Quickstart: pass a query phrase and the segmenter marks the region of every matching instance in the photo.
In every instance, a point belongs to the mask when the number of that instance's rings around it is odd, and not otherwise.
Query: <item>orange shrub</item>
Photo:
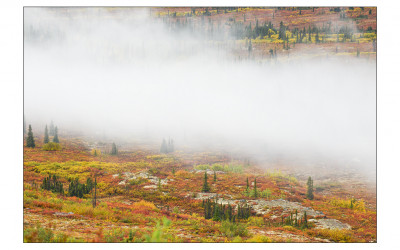
[[[186,177],[190,174],[186,171],[184,170],[181,170],[177,171],[175,175],[179,177]]]
[[[62,208],[62,204],[54,204],[47,202],[37,200],[33,200],[32,204],[35,206],[43,208],[47,208],[60,209]]]
[[[132,209],[142,211],[150,210],[152,211],[157,210],[156,206],[151,202],[147,202],[147,201],[142,200],[138,202],[136,202],[131,205]]]

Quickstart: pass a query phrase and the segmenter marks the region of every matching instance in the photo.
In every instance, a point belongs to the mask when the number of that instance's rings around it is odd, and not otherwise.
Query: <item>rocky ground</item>
[[[269,214],[272,220],[279,218],[283,215],[286,215],[297,212],[297,219],[300,220],[306,212],[309,221],[314,223],[317,228],[338,229],[351,229],[351,226],[336,219],[328,219],[322,212],[313,210],[312,208],[306,207],[298,202],[293,202],[282,199],[271,200],[261,199],[256,200],[244,199],[240,200],[232,199],[232,195],[226,194],[222,195],[217,193],[203,193],[190,194],[186,195],[191,198],[195,194],[195,199],[200,200],[212,199],[217,201],[217,203],[225,205],[230,205],[246,204],[252,207],[256,214],[262,215]],[[119,183],[119,185],[124,185],[133,180],[144,179],[148,181],[150,185],[143,186],[144,189],[157,189],[159,184],[162,185],[168,185],[168,183],[175,180],[169,178],[161,179],[152,175],[147,171],[142,171],[136,173],[126,172],[122,174],[122,179]],[[196,173],[203,173],[207,170],[195,170]],[[209,169],[206,173],[210,175],[215,173]],[[218,171],[218,174],[224,174],[224,171]],[[113,175],[114,179],[120,175]],[[278,210],[274,210],[273,208],[282,208]]]

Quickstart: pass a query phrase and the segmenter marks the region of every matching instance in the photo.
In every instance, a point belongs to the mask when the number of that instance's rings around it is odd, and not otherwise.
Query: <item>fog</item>
[[[24,112],[28,123],[43,125],[53,120],[60,130],[77,130],[89,135],[104,135],[118,142],[133,140],[140,138],[161,144],[162,138],[173,137],[178,150],[186,147],[199,148],[221,148],[227,151],[236,150],[261,158],[276,157],[291,159],[303,158],[308,161],[326,159],[326,161],[351,162],[375,175],[376,143],[376,62],[359,59],[303,59],[260,63],[253,60],[235,60],[228,45],[234,42],[228,35],[224,36],[225,46],[217,46],[201,36],[183,32],[177,34],[158,18],[152,18],[149,10],[140,8],[119,13],[96,9],[50,9],[24,8]],[[42,127],[33,127],[34,133],[42,134]]]

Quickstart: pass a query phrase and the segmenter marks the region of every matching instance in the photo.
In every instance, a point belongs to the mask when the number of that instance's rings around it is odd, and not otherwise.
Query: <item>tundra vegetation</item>
[[[156,8],[151,12],[153,16],[160,19],[171,27],[171,30],[178,32],[185,30],[205,37],[209,40],[215,42],[215,46],[221,46],[227,37],[236,41],[233,50],[237,60],[255,60],[259,61],[275,59],[287,60],[287,58],[312,54],[316,55],[323,49],[323,56],[328,55],[333,56],[376,57],[376,8],[360,7],[355,8],[349,7],[344,8],[338,7],[323,8],[309,7],[279,7],[275,8],[265,7],[261,8],[241,7],[213,8]]]
[[[24,117],[23,205],[24,209],[23,242],[264,242],[376,242],[377,224],[375,191],[367,180],[345,168],[339,170],[315,169],[311,170],[301,166],[291,167],[272,159],[267,165],[246,154],[232,154],[222,150],[190,150],[183,147],[178,139],[162,135],[157,142],[131,142],[117,138],[103,138],[99,136],[79,135],[59,124],[47,121],[40,126]],[[170,33],[183,31],[206,38],[204,42],[219,49],[230,44],[232,60],[239,63],[245,60],[273,63],[307,55],[329,56],[374,59],[376,55],[376,8],[329,7],[325,8],[308,7],[246,8],[238,7],[186,8],[151,8],[150,16],[166,24]],[[27,43],[47,38],[47,33],[41,34],[33,28],[26,28],[24,32]],[[106,8],[110,14],[123,10],[117,8]],[[113,48],[115,52],[126,53]],[[66,10],[65,15],[73,15]]]
[[[120,149],[115,156],[112,149],[107,153],[95,154],[84,138],[76,138],[63,131],[64,136],[59,139],[64,146],[56,151],[45,150],[43,136],[36,136],[37,147],[24,146],[24,242],[325,242],[376,242],[376,203],[374,194],[362,189],[348,188],[361,180],[352,179],[341,183],[334,183],[320,178],[313,187],[314,178],[300,175],[296,178],[291,172],[278,170],[266,170],[255,164],[246,164],[247,158],[230,159],[222,153],[209,152],[191,153],[180,150],[159,155],[156,144],[155,150]],[[321,227],[319,222],[327,219],[346,224],[350,228],[332,227]],[[263,202],[287,203],[289,207],[269,205]],[[109,148],[113,149],[113,142],[109,142]]]

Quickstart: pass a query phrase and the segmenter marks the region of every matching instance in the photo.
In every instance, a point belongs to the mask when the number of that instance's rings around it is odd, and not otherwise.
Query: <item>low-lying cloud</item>
[[[136,9],[127,15],[115,14],[99,9],[51,9],[25,8],[25,19],[24,106],[27,120],[41,124],[49,123],[52,118],[60,128],[79,130],[89,134],[102,133],[120,140],[146,136],[160,142],[163,137],[174,137],[177,147],[222,145],[258,155],[280,154],[284,156],[319,155],[331,159],[335,158],[355,160],[368,170],[375,170],[376,130],[376,61],[337,59],[298,60],[287,63],[257,63],[249,60],[239,62],[231,60],[229,48],[219,49],[203,39],[182,33],[177,37],[165,24],[150,17],[147,9]],[[37,133],[43,130],[37,127]]]

